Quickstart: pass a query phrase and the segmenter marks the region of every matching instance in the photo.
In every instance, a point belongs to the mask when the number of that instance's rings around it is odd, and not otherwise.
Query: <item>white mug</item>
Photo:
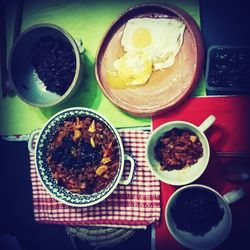
[[[184,246],[191,249],[212,249],[216,247],[222,243],[227,237],[231,229],[232,223],[232,216],[229,204],[234,202],[238,200],[243,197],[244,193],[243,189],[236,189],[222,196],[215,190],[207,186],[198,184],[194,184],[190,185],[184,186],[174,192],[169,199],[166,206],[165,215],[166,223],[169,230],[173,237],[180,243]],[[207,190],[214,194],[218,201],[219,206],[224,210],[223,216],[220,222],[216,225],[211,228],[208,232],[203,235],[193,235],[192,233],[181,230],[176,227],[176,224],[171,214],[170,209],[174,204],[177,198],[183,190],[194,189],[192,188],[197,188]]]
[[[197,126],[191,123],[183,121],[176,121],[168,122],[162,125],[152,132],[148,140],[146,147],[145,158],[146,156],[147,165],[156,178],[168,184],[178,186],[189,184],[197,179],[202,175],[206,168],[208,164],[210,157],[210,150],[209,143],[205,134],[205,132],[214,122],[216,118],[212,114],[203,121],[201,125]],[[174,128],[183,129],[192,132],[199,137],[200,142],[201,140],[203,151],[203,156],[193,166],[184,168],[180,170],[164,171],[161,168],[160,163],[155,157],[154,149],[160,137],[165,133],[169,131]]]

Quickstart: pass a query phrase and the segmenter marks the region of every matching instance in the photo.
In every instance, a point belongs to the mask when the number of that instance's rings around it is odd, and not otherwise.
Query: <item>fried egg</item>
[[[124,29],[122,38],[121,40],[121,44],[126,52],[135,52],[142,51],[148,53],[151,57],[153,62],[154,70],[163,69],[171,66],[174,62],[176,56],[182,44],[183,40],[183,36],[185,28],[185,24],[178,19],[156,18],[133,18],[128,21]]]
[[[125,55],[118,59],[114,61],[114,67],[115,71],[107,71],[107,79],[109,83],[112,87],[118,88],[122,88],[130,86],[135,86],[145,84],[148,80],[152,72],[152,62],[151,58],[147,53],[143,52],[135,52],[131,51],[133,52],[128,52],[124,54]]]
[[[124,29],[121,41],[121,46],[123,47],[125,54],[114,61],[113,67],[113,71],[107,71],[107,80],[111,87],[118,88],[123,88],[131,86],[143,85],[148,81],[153,71],[170,67],[174,62],[176,56],[183,42],[183,34],[186,26],[180,21],[176,19],[156,18],[135,18],[128,21]]]

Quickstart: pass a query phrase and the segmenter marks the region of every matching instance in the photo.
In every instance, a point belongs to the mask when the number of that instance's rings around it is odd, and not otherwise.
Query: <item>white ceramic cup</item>
[[[171,234],[179,243],[188,248],[193,249],[212,249],[220,245],[227,237],[230,231],[232,224],[232,216],[229,204],[234,202],[238,200],[243,197],[244,193],[243,189],[235,189],[228,193],[223,196],[221,195],[215,190],[207,186],[198,184],[194,184],[190,185],[184,186],[174,192],[169,199],[166,206],[165,213],[166,224]],[[202,236],[196,236],[188,232],[183,231],[177,228],[173,218],[171,215],[170,209],[174,204],[177,198],[183,190],[193,189],[194,188],[204,189],[209,191],[214,194],[218,201],[220,207],[224,209],[224,214],[222,220],[208,232]]]
[[[188,184],[194,181],[200,177],[205,170],[209,161],[210,155],[210,149],[208,141],[204,132],[213,124],[215,120],[215,116],[211,115],[206,119],[205,119],[199,127],[191,123],[183,121],[174,121],[166,123],[162,125],[152,132],[148,140],[146,147],[146,156],[147,164],[152,173],[156,176],[156,178],[168,184],[179,186]],[[168,131],[172,130],[174,128],[184,129],[190,131],[197,135],[202,144],[203,150],[203,156],[199,159],[197,163],[189,167],[184,168],[180,170],[162,171],[160,164],[155,158],[155,154],[154,149],[159,139],[162,135]]]

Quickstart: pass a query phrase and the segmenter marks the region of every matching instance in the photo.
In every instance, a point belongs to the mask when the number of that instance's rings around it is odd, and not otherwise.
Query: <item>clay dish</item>
[[[200,30],[193,18],[185,11],[172,5],[148,4],[142,4],[131,8],[120,15],[113,23],[107,31],[102,41],[95,60],[95,70],[96,78],[101,89],[107,98],[114,104],[124,111],[135,116],[144,117],[154,116],[155,115],[171,109],[177,105],[190,95],[191,91],[195,88],[199,80],[203,70],[204,56],[204,48]],[[178,53],[172,66],[163,70],[154,71],[146,84],[136,87],[118,89],[110,87],[107,81],[106,76],[107,70],[114,61],[122,55],[123,49],[120,42],[122,37],[123,30],[128,20],[137,17],[151,17],[155,18],[160,17],[180,19],[186,26],[184,33],[183,43]]]

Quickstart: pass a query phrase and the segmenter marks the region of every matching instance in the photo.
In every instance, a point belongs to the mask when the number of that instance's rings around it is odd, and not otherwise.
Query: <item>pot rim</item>
[[[42,108],[55,106],[70,97],[75,86],[79,84],[79,76],[81,79],[81,71],[83,66],[81,65],[84,63],[80,57],[80,53],[77,45],[75,41],[71,35],[63,28],[62,28],[57,25],[49,23],[39,23],[41,24],[36,24],[29,27],[22,32],[15,41],[10,51],[8,59],[8,72],[10,80],[15,91],[20,98],[25,102],[33,106]],[[69,43],[73,49],[75,57],[76,65],[75,73],[72,81],[66,92],[61,96],[59,98],[48,104],[39,104],[31,101],[25,97],[21,94],[16,86],[15,82],[13,78],[12,67],[13,57],[16,49],[18,45],[25,37],[28,34],[39,28],[48,28],[53,29],[57,31],[63,35]]]
[[[125,160],[125,156],[124,149],[121,138],[116,128],[112,125],[110,121],[98,112],[94,110],[88,108],[78,107],[73,107],[62,110],[51,117],[46,123],[41,130],[38,137],[35,147],[34,155],[35,157],[35,165],[37,173],[38,173],[39,179],[43,185],[53,198],[64,204],[75,207],[86,207],[94,205],[101,202],[102,201],[108,197],[116,188],[120,181],[121,180],[124,168]],[[115,182],[113,184],[106,193],[99,198],[93,201],[86,204],[79,204],[68,202],[60,198],[50,190],[46,184],[45,184],[40,172],[38,165],[38,149],[40,141],[40,139],[44,136],[43,133],[45,130],[51,123],[54,119],[64,113],[72,111],[78,111],[76,110],[89,112],[90,114],[94,114],[101,118],[106,124],[105,123],[106,127],[108,125],[112,132],[115,136],[117,141],[120,153],[120,162],[117,175]],[[93,193],[96,194],[108,188],[110,184],[105,188],[96,193]],[[94,195],[92,194],[88,195],[81,195],[84,196],[89,196]],[[80,193],[75,195],[77,195],[81,197]],[[70,191],[66,189],[69,193]]]

